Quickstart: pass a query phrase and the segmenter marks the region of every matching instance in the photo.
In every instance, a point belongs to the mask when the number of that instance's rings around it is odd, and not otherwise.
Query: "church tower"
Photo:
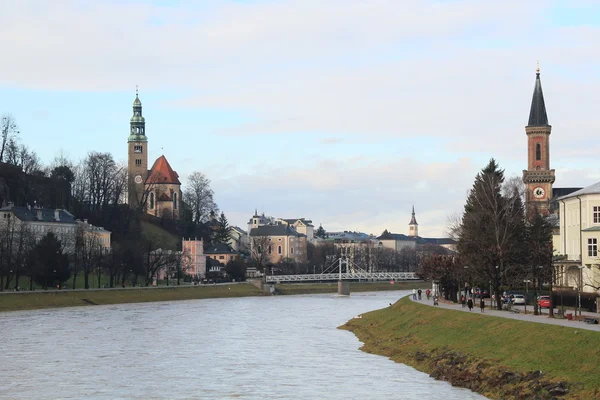
[[[528,124],[525,128],[528,141],[528,169],[523,171],[523,181],[525,185],[526,197],[526,212],[530,220],[536,211],[543,215],[548,215],[549,209],[549,201],[552,196],[552,185],[555,180],[555,170],[550,168],[550,162],[549,139],[551,131],[547,116],[540,78],[539,66],[536,70],[536,77]]]
[[[409,232],[408,236],[411,237],[418,237],[418,224],[416,220],[414,208],[413,204],[412,210],[412,214],[411,219],[409,223]]]
[[[145,120],[142,114],[142,104],[138,96],[137,86],[136,88],[136,97],[133,103],[133,115],[130,120],[130,133],[128,139],[128,204],[132,207],[136,207],[141,203],[148,172],[148,153],[147,138],[145,134]]]

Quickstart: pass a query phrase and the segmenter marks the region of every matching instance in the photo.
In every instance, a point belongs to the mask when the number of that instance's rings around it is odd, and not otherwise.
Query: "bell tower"
[[[528,124],[525,128],[528,141],[528,165],[527,170],[523,170],[523,181],[525,185],[526,195],[526,212],[529,219],[533,218],[535,212],[545,215],[549,214],[549,202],[552,197],[552,185],[555,180],[555,170],[550,168],[549,138],[551,133],[551,126],[548,121],[540,78],[540,71],[539,66],[536,70],[536,77]]]
[[[145,120],[142,114],[142,104],[138,96],[138,90],[136,85],[136,97],[133,103],[133,115],[130,120],[130,133],[128,139],[128,204],[132,207],[136,207],[140,204],[144,192],[144,188],[148,172],[148,153],[147,138],[145,134]]]
[[[411,219],[409,223],[409,232],[408,236],[411,237],[418,237],[418,224],[416,220],[414,208],[413,204]]]

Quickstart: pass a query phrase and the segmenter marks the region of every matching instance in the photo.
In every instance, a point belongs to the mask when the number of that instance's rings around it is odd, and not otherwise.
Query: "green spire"
[[[133,114],[130,120],[130,134],[127,141],[143,142],[147,141],[145,133],[145,120],[142,114],[142,104],[139,98],[137,84],[136,87],[136,95],[135,99],[133,103]]]

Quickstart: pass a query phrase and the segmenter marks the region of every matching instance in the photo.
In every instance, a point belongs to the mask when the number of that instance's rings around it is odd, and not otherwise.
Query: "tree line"
[[[83,224],[79,224],[68,235],[52,232],[42,238],[27,224],[21,224],[14,220],[0,224],[0,291],[20,286],[23,277],[29,277],[31,286],[35,282],[44,287],[62,285],[70,279],[70,286],[75,287],[78,279],[83,279],[85,289],[100,284],[101,276],[108,276],[108,286],[112,287],[126,283],[149,285],[158,270],[167,265],[176,265],[174,274],[179,277],[186,273],[177,267],[182,265],[181,259],[177,259],[182,243],[172,237],[195,237],[209,242],[219,235],[218,240],[227,240],[231,230],[222,212],[220,220],[226,225],[215,231],[208,222],[210,217],[219,211],[209,179],[201,172],[196,171],[191,174],[183,191],[180,220],[165,218],[152,218],[146,215],[148,193],[157,188],[151,183],[144,189],[145,195],[135,204],[127,204],[128,180],[126,164],[117,162],[111,153],[91,151],[77,163],[61,153],[47,166],[43,165],[35,152],[20,142],[20,133],[15,118],[6,113],[0,120],[0,163],[12,165],[29,175],[52,178],[65,183],[70,187],[70,199],[66,208],[79,219],[88,221],[91,225],[100,226],[111,232],[111,250],[108,254],[92,233],[87,233]],[[28,197],[19,197],[19,202],[3,196],[4,206],[11,200],[18,206],[54,206],[44,204],[44,193],[39,191]],[[173,236],[143,228],[149,224],[157,225],[169,232]],[[44,254],[47,262],[35,261],[35,254]],[[60,259],[63,267],[53,266],[49,259]],[[52,252],[60,247],[60,256]],[[45,248],[37,247],[43,243]]]
[[[455,300],[458,293],[468,286],[490,287],[496,295],[496,305],[499,310],[502,306],[500,295],[505,288],[522,287],[525,281],[531,282],[535,297],[543,282],[552,284],[552,225],[535,209],[526,210],[524,199],[524,186],[518,178],[505,180],[504,172],[493,158],[477,175],[468,195],[462,215],[451,223],[450,230],[453,237],[457,242],[457,253],[451,256],[433,255],[421,261],[420,272],[422,278],[437,281],[447,299]],[[536,314],[538,305],[534,303]]]

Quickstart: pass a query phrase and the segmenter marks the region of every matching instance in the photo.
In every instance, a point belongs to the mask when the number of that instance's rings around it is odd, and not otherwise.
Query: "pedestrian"
[[[484,299],[482,298],[481,297],[480,304],[480,310],[483,314],[484,313],[485,303]]]
[[[428,288],[425,293],[426,293],[426,297],[428,301],[430,299],[430,296],[431,292]]]
[[[469,298],[467,302],[467,305],[469,309],[469,311],[472,311],[473,306],[473,302],[472,298]]]
[[[421,300],[422,298],[422,290],[420,289],[419,288],[417,292],[418,294],[418,300]]]
[[[416,300],[417,299],[416,294],[417,294],[416,289],[413,289],[412,292],[413,292],[412,297],[413,300]]]
[[[433,297],[433,305],[435,306],[439,305],[438,301],[438,297],[439,296],[435,295]]]
[[[465,308],[466,300],[465,296],[463,295],[462,294],[461,299],[462,308]]]

